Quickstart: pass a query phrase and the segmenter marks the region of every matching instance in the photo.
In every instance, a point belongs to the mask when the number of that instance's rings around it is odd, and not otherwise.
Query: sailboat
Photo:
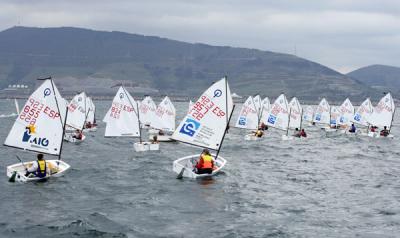
[[[392,126],[395,113],[395,106],[394,101],[390,93],[387,93],[379,102],[374,108],[373,112],[368,119],[367,119],[370,126],[374,126],[377,127],[378,131],[368,133],[368,136],[373,137],[381,137],[379,131],[380,130],[382,130],[386,125],[387,130],[391,131]],[[387,137],[393,138],[393,134],[389,134]]]
[[[289,130],[292,129],[297,129],[298,132],[300,132],[302,128],[302,118],[303,110],[297,98],[293,97],[291,101],[289,103],[289,117],[288,124],[286,130],[286,135],[283,135],[282,138],[284,140],[290,140],[296,137],[293,137],[295,136],[289,135]],[[297,137],[300,138],[302,137]]]
[[[158,122],[154,122],[157,120],[156,113],[156,109],[157,107],[153,100],[150,96],[146,96],[142,101],[139,106],[139,108],[140,114],[139,112],[140,117],[141,127],[144,128],[151,128],[151,125],[156,123]]]
[[[341,130],[342,133],[346,133],[348,132],[348,128],[352,125],[352,121],[351,120],[354,116],[354,108],[351,102],[348,98],[346,98],[339,108],[339,118],[337,122],[337,124],[344,130]]]
[[[175,140],[192,145],[213,150],[215,150],[213,172],[210,174],[196,174],[193,170],[200,155],[198,154],[186,156],[178,159],[173,162],[173,171],[177,173],[179,178],[183,177],[194,178],[199,178],[213,176],[217,174],[225,165],[227,161],[222,157],[218,155],[220,151],[234,107],[230,90],[226,76],[220,80],[216,82],[203,93],[182,121],[173,134],[172,138]]]
[[[266,121],[266,125],[280,130],[287,131],[289,123],[289,116],[290,112],[289,111],[290,109],[285,95],[281,94],[275,101],[272,105]],[[284,135],[282,135],[282,138],[284,138]]]
[[[369,129],[368,119],[371,115],[373,112],[373,107],[371,102],[369,98],[367,98],[359,107],[351,120],[352,122],[364,127],[366,127],[366,132],[360,134],[367,135],[368,135]]]
[[[243,105],[236,121],[235,127],[238,128],[250,130],[254,130],[253,131],[258,129],[260,123],[260,119],[259,114],[257,109],[258,107],[255,102],[253,97],[249,96]],[[245,136],[245,140],[257,140],[261,138],[256,136],[255,136],[254,132]]]
[[[305,109],[303,113],[303,121],[308,122],[308,125],[311,126],[312,126],[312,124],[314,116],[314,110],[312,106],[308,105]]]
[[[19,109],[19,107],[17,99],[14,99],[14,101],[16,109],[16,113],[12,112],[14,113],[6,114],[2,114],[1,113],[0,118],[6,118],[18,116],[20,112]]]
[[[263,118],[267,118],[269,112],[271,108],[271,106],[270,101],[268,97],[266,97],[262,100],[261,105],[262,103],[262,107],[260,115],[260,119],[261,123]]]
[[[86,117],[85,122],[84,131],[90,132],[95,131],[97,130],[97,126],[95,117],[96,109],[95,104],[94,106],[93,100],[89,97],[87,97],[87,101],[86,106],[87,104],[86,113]]]
[[[76,138],[77,132],[82,132],[84,128],[87,115],[87,107],[88,109],[87,101],[87,97],[84,91],[81,93],[76,95],[71,101],[68,106],[68,116],[66,121],[67,127],[66,132],[64,138],[66,141],[78,144],[85,140],[86,136],[83,134],[81,134],[81,138]]]
[[[118,91],[112,102],[112,105],[105,118],[106,122],[107,122],[105,130],[105,137],[138,137],[140,140],[134,143],[134,148],[136,152],[142,151],[155,150],[159,150],[159,143],[142,142],[142,138],[140,125],[138,104],[124,87],[121,85]]]
[[[149,129],[150,136],[149,140],[152,140],[155,135],[157,136],[157,140],[161,142],[168,142],[173,141],[170,135],[174,132],[175,128],[175,124],[176,110],[174,106],[168,96],[166,96],[160,103],[157,108],[155,114],[156,118],[151,125],[152,127],[156,129],[156,131],[152,133],[151,134]]]
[[[318,105],[314,115],[313,122],[319,125],[320,126],[325,126],[321,129],[330,130],[331,120],[331,108],[329,104],[325,98],[323,98]]]
[[[34,91],[27,101],[16,120],[3,145],[24,150],[58,156],[58,159],[52,160],[45,160],[50,171],[45,178],[40,178],[33,176],[25,177],[25,170],[35,161],[23,162],[17,157],[21,162],[7,167],[7,175],[11,181],[28,182],[41,180],[53,177],[58,177],[64,174],[70,167],[67,163],[61,160],[61,156],[67,111],[65,102],[51,78],[46,78],[42,84],[39,88]]]

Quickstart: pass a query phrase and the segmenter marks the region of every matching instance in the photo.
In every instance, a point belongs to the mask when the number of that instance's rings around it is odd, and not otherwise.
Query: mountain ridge
[[[0,33],[0,73],[0,88],[11,84],[20,83],[35,86],[34,79],[44,75],[53,75],[60,83],[65,91],[75,91],[81,88],[93,93],[112,95],[113,90],[109,90],[110,86],[119,83],[129,83],[133,86],[164,94],[189,95],[197,94],[211,83],[227,74],[232,91],[242,95],[250,95],[259,93],[265,96],[276,97],[282,92],[306,100],[317,100],[322,97],[336,99],[350,97],[360,101],[367,96],[375,96],[375,92],[367,86],[351,78],[325,66],[293,55],[260,50],[225,46],[216,46],[200,43],[190,43],[154,36],[148,36],[115,31],[100,31],[71,27],[44,28],[20,27],[8,28]]]

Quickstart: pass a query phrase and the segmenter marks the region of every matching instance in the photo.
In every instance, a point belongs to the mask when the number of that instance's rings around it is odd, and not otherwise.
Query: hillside
[[[347,74],[350,77],[371,87],[381,91],[392,91],[396,96],[400,96],[400,68],[391,66],[381,65],[372,65],[370,66],[364,67],[351,72]]]
[[[367,96],[374,96],[374,92],[368,87],[350,78],[324,66],[292,55],[250,49],[187,43],[151,36],[114,32],[96,31],[71,27],[47,28],[14,27],[0,32],[0,89],[16,83],[35,86],[35,78],[42,76],[52,75],[64,92],[71,92],[85,90],[93,94],[113,94],[116,89],[109,89],[113,85],[120,82],[134,86],[137,93],[189,95],[198,95],[207,85],[227,74],[232,91],[241,95],[260,94],[275,97],[284,91],[288,96],[296,96],[302,100],[316,100],[322,96],[340,100],[348,96],[354,100],[360,100]]]

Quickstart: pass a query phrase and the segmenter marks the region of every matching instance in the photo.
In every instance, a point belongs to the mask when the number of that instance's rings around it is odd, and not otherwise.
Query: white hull
[[[160,142],[173,142],[174,140],[172,139],[172,135],[157,135],[157,140]],[[153,140],[153,135],[149,135],[149,140],[153,141],[151,140]]]
[[[72,143],[79,144],[83,142],[86,138],[86,136],[84,135],[82,135],[82,139],[80,140],[76,138],[73,137],[73,134],[67,133],[64,136],[64,140]]]
[[[245,135],[244,139],[248,141],[254,141],[259,140],[263,137],[258,137],[253,134],[248,134],[246,135]]]
[[[173,162],[173,171],[178,174],[180,174],[183,168],[184,170],[182,176],[184,177],[196,179],[199,178],[210,177],[215,175],[220,172],[223,167],[225,166],[226,162],[226,160],[220,156],[215,160],[214,165],[215,168],[211,174],[196,174],[193,170],[195,166],[197,161],[200,157],[200,153],[196,155],[192,155],[184,157],[178,159]],[[215,154],[211,156],[215,157]]]
[[[31,176],[26,177],[25,174],[25,169],[24,165],[27,166],[34,162],[32,161],[23,163],[25,164],[20,163],[15,164],[8,166],[7,167],[7,177],[10,177],[9,178],[13,175],[14,171],[18,173],[16,174],[15,178],[15,181],[20,182],[29,182],[41,180],[46,179],[53,177],[59,177],[63,175],[70,167],[66,162],[59,160],[46,160],[47,163],[51,163],[53,166],[58,171],[51,171],[51,174],[46,174],[48,175],[44,178],[30,177]]]
[[[158,151],[159,149],[159,143],[144,142],[140,143],[141,142],[137,142],[135,143],[134,144],[134,148],[136,152],[154,151]]]
[[[368,132],[368,136],[374,138],[393,138],[395,137],[391,134],[389,134],[389,135],[385,137],[386,136],[382,136],[381,137],[380,132]]]
[[[86,128],[82,131],[89,132],[93,132],[97,131],[97,127],[93,127],[91,128]]]
[[[328,133],[331,133],[336,132],[339,130],[335,128],[325,127],[324,128],[320,128],[323,130]]]

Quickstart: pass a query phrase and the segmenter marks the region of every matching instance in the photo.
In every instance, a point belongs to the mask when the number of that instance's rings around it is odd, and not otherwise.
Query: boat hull
[[[136,152],[155,151],[158,151],[159,149],[159,143],[143,142],[137,142],[135,143],[134,144],[134,148]]]
[[[64,140],[71,143],[78,144],[82,143],[86,138],[86,136],[84,135],[82,135],[82,139],[80,140],[76,138],[74,138],[72,134],[68,133],[67,132],[64,136]]]
[[[197,155],[192,155],[183,157],[178,159],[173,162],[173,171],[178,174],[180,174],[183,168],[184,170],[182,176],[184,177],[196,179],[201,178],[214,176],[220,172],[226,164],[226,160],[222,157],[220,156],[215,160],[214,165],[215,168],[211,174],[196,174],[193,170],[196,163],[200,156],[200,154],[195,154]],[[211,156],[215,157],[215,154]]]
[[[25,162],[24,164],[20,163],[15,164],[8,166],[7,167],[7,177],[11,178],[12,177],[14,172],[16,172],[15,181],[20,182],[31,182],[38,181],[51,178],[54,177],[59,177],[65,174],[65,172],[71,167],[66,162],[59,160],[46,160],[47,163],[51,163],[54,168],[57,168],[57,170],[51,171],[51,174],[48,174],[45,178],[31,177],[30,176],[26,177],[25,174],[25,169],[24,165],[26,166],[27,166],[33,163],[35,161]]]

